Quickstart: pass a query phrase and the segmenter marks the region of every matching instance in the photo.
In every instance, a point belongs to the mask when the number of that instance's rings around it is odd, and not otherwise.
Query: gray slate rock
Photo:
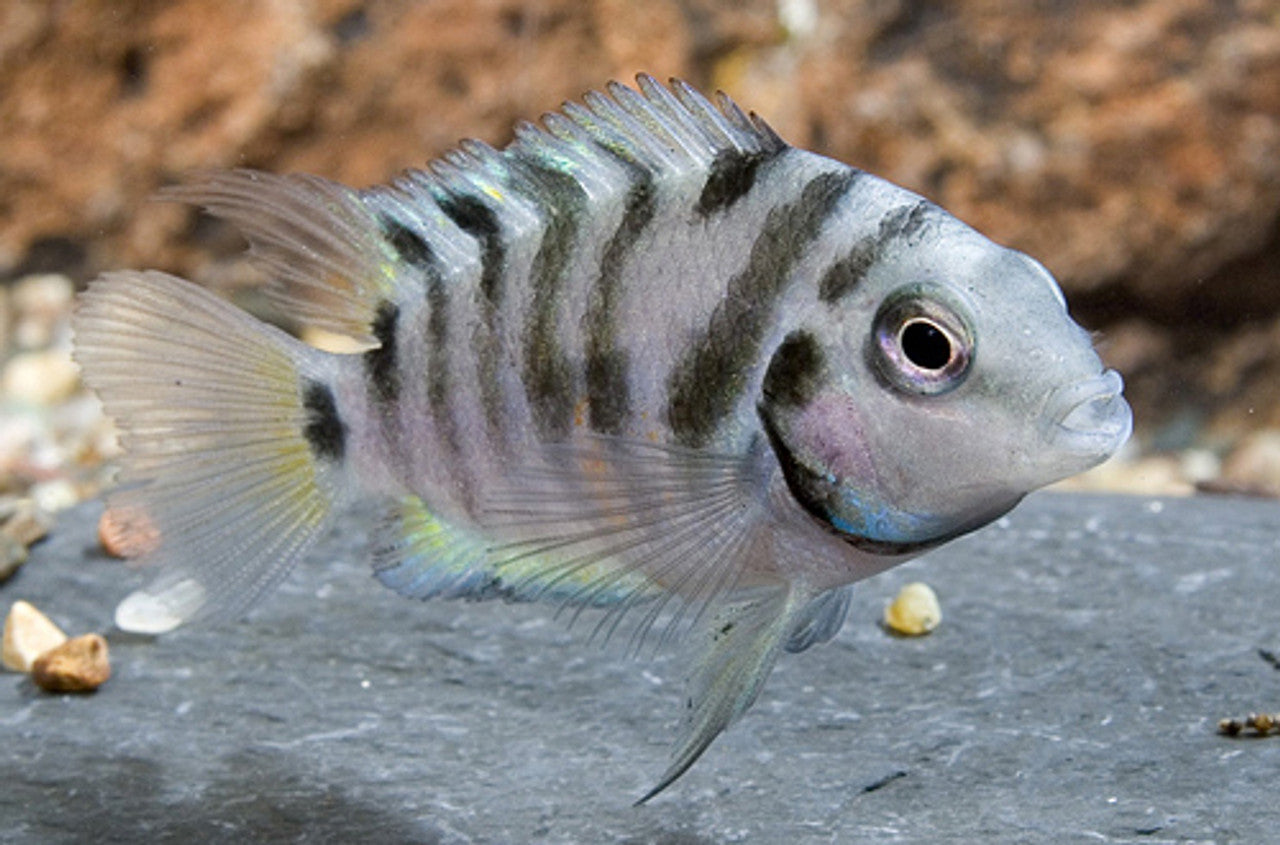
[[[0,675],[0,840],[17,842],[106,841],[521,843],[653,843],[918,841],[1273,841],[1280,836],[1280,736],[1227,738],[1214,730],[1219,717],[1280,710],[1280,673],[1264,654],[1280,652],[1280,504],[1223,499],[1162,500],[1043,494],[995,526],[859,586],[847,626],[832,643],[782,660],[756,707],[669,791],[642,808],[629,806],[662,771],[681,695],[678,659],[633,660],[586,643],[587,623],[570,630],[545,606],[406,601],[369,579],[364,550],[370,518],[354,516],[245,622],[196,627],[153,640],[110,630],[110,609],[140,578],[96,551],[94,505],[69,511],[0,598],[30,600],[70,633],[108,631],[113,679],[94,696],[48,696],[21,675]],[[900,640],[877,624],[885,602],[909,580],[927,580],[941,597],[945,621],[930,637]]]

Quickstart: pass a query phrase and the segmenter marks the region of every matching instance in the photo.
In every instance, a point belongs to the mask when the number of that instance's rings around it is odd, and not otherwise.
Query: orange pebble
[[[139,557],[155,549],[159,542],[159,533],[145,512],[136,508],[116,507],[105,510],[100,518],[98,530],[100,544],[107,554],[119,558],[130,558]]]

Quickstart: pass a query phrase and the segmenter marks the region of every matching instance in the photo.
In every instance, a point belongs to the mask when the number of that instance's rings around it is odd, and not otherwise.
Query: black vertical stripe
[[[536,427],[545,439],[563,439],[572,427],[575,400],[574,373],[561,343],[558,320],[566,275],[584,213],[586,196],[582,186],[570,174],[551,168],[539,160],[516,153],[509,160],[522,179],[522,187],[528,188],[528,195],[540,205],[546,224],[540,244],[530,269],[531,302],[523,333],[524,364],[522,375]]]
[[[303,385],[303,406],[307,416],[303,434],[313,454],[318,458],[336,462],[341,460],[345,453],[347,427],[338,415],[334,395],[328,385],[309,379]]]
[[[861,283],[869,269],[878,262],[880,255],[876,239],[870,238],[856,244],[847,255],[833,263],[824,274],[819,283],[819,296],[824,302],[833,303],[853,292]]]
[[[444,450],[443,456],[464,503],[469,509],[474,506],[471,473],[464,460],[463,435],[458,423],[454,401],[454,369],[450,357],[452,346],[450,342],[450,289],[443,275],[434,268],[428,268],[423,279],[427,304],[426,333],[428,356],[426,364],[427,401],[438,439]]]
[[[486,306],[495,309],[501,304],[505,250],[500,235],[500,227],[495,211],[478,198],[464,195],[447,195],[438,199],[438,204],[443,213],[461,229],[476,239],[480,247],[482,265],[480,287]]]
[[[421,235],[393,218],[384,216],[380,220],[383,233],[389,243],[396,252],[399,259],[414,267],[421,268],[434,263],[434,256],[429,245]]]
[[[619,434],[630,409],[628,378],[629,361],[626,352],[619,347],[617,334],[622,274],[627,260],[645,229],[653,219],[656,209],[655,191],[652,176],[646,169],[630,163],[628,168],[633,184],[627,195],[622,218],[617,229],[606,245],[601,258],[600,274],[592,291],[585,320],[586,340],[585,361],[589,419],[592,429],[600,433]]]
[[[704,217],[726,210],[749,192],[755,183],[758,169],[762,163],[777,154],[781,150],[755,151],[750,152],[734,149],[720,151],[711,163],[706,181],[696,206],[696,211]]]
[[[365,353],[364,362],[368,379],[377,400],[384,404],[394,403],[399,397],[401,388],[398,344],[400,309],[394,302],[383,300],[375,310],[371,331],[380,346]],[[431,248],[422,235],[387,214],[382,214],[378,221],[382,233],[400,261],[417,272],[434,272],[435,257]]]
[[[809,180],[795,201],[774,208],[767,216],[763,229],[753,244],[746,268],[730,281],[722,304],[715,310],[702,336],[692,343],[676,365],[668,381],[669,396],[668,419],[677,440],[686,446],[704,446],[724,419],[730,415],[745,390],[766,332],[773,321],[777,301],[795,264],[816,236],[860,173],[846,168],[823,173]]]
[[[398,326],[400,309],[394,302],[384,301],[377,306],[371,330],[373,335],[379,342],[379,346],[364,353],[363,360],[367,377],[374,396],[382,404],[392,404],[398,399],[400,391],[400,379],[398,365]]]
[[[500,311],[505,293],[503,283],[506,270],[506,249],[495,210],[478,198],[462,195],[447,195],[437,199],[439,207],[460,229],[475,239],[479,247],[481,265],[479,283],[481,322],[475,329],[471,344],[477,361],[481,399],[491,436],[500,437],[503,404],[499,374],[501,355]]]

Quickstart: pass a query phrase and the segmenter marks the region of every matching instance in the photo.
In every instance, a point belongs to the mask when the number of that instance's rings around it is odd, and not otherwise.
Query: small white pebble
[[[55,479],[34,485],[29,492],[31,497],[39,508],[48,513],[54,513],[69,508],[80,502],[82,498],[74,483],[67,479]]]
[[[344,335],[309,326],[302,330],[300,337],[305,343],[321,350],[341,354],[351,354],[363,352],[369,350],[369,344],[358,341]]]
[[[67,277],[56,274],[38,274],[24,277],[14,284],[12,295],[14,308],[23,314],[49,312],[59,313],[69,307],[74,295],[74,285]]]
[[[11,358],[4,368],[0,383],[6,397],[31,404],[46,405],[59,402],[71,396],[79,386],[79,371],[66,349],[55,348],[46,351],[21,353]]]
[[[67,635],[52,621],[28,602],[20,600],[13,603],[5,622],[3,637],[2,662],[5,667],[13,671],[30,672],[37,658],[67,641]]]
[[[917,636],[929,633],[940,623],[942,616],[940,605],[935,592],[924,582],[914,582],[906,585],[901,589],[896,597],[886,608],[884,616],[884,625],[895,633],[908,636]]]
[[[65,324],[74,294],[74,286],[70,280],[61,275],[34,275],[20,280],[13,287],[11,304],[16,322],[14,329],[14,339],[21,348],[36,349],[49,345]]]

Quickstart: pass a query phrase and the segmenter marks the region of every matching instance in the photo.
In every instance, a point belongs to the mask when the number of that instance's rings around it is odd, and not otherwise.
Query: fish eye
[[[972,333],[960,307],[936,285],[911,285],[890,296],[877,312],[871,355],[876,370],[889,385],[903,392],[918,395],[938,395],[953,389],[961,383],[967,375],[973,355]]]
[[[924,370],[941,370],[949,363],[955,353],[944,329],[926,318],[917,318],[906,322],[899,331],[898,344],[906,358],[913,364]]]

